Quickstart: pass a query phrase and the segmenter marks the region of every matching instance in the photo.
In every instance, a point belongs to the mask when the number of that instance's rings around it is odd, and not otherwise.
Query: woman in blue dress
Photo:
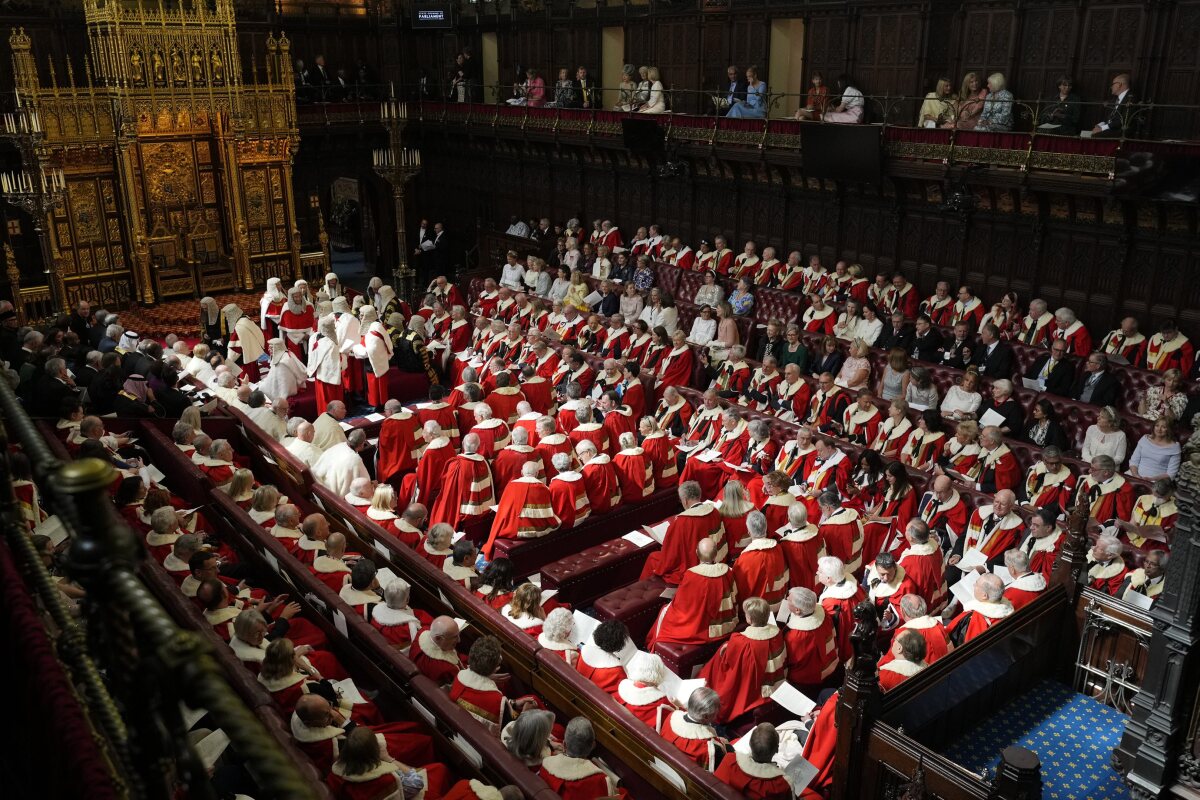
[[[728,118],[753,119],[761,119],[766,117],[766,97],[767,87],[764,81],[759,80],[757,66],[749,66],[746,73],[748,83],[745,101],[737,101],[727,114]]]

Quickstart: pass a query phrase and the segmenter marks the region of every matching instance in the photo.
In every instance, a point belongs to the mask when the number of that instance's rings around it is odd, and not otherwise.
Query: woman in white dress
[[[957,420],[968,419],[975,414],[982,402],[982,396],[978,390],[979,376],[978,372],[973,369],[969,369],[963,374],[960,384],[952,386],[948,389],[940,407],[943,418]]]
[[[667,109],[664,90],[659,71],[657,67],[650,67],[647,71],[647,78],[650,83],[648,102],[640,109],[640,113],[649,113],[653,114],[664,113]]]
[[[701,307],[699,316],[693,322],[688,339],[689,343],[705,347],[716,337],[717,323],[713,317],[712,308],[707,305]]]

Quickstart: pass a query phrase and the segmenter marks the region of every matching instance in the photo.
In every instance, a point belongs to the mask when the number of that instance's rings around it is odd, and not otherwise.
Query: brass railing
[[[200,760],[188,743],[179,704],[206,709],[226,735],[266,797],[315,798],[313,789],[223,678],[206,642],[196,634],[178,627],[137,577],[135,569],[145,550],[113,509],[107,489],[116,475],[112,466],[91,458],[65,464],[54,456],[8,384],[0,380],[0,450],[7,454],[10,441],[18,443],[29,459],[45,505],[60,518],[72,542],[66,558],[67,574],[85,589],[82,629],[67,609],[59,591],[19,520],[8,460],[0,457],[0,512],[4,520],[4,535],[58,630],[58,654],[81,689],[91,715],[102,734],[127,795],[136,798],[168,798],[176,795],[176,783],[183,784],[192,798],[216,797]]]

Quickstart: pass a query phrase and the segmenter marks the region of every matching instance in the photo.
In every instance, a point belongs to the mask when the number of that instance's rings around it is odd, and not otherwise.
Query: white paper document
[[[378,422],[382,422],[385,418],[384,414],[378,413],[372,413],[365,416],[364,419],[371,423]]]
[[[952,594],[965,608],[969,603],[974,601],[974,586],[980,576],[978,572],[970,571],[963,574],[963,578],[949,588]]]
[[[668,520],[655,525],[645,528],[645,531],[656,541],[660,544],[663,543],[670,521]]]
[[[348,432],[354,430],[355,426],[351,423],[344,420],[339,422],[339,426],[345,431]]]
[[[986,555],[978,549],[973,548],[965,552],[956,566],[963,572],[979,567],[986,567],[988,559]]]
[[[1128,592],[1121,598],[1136,608],[1143,610],[1149,610],[1153,604],[1153,599],[1146,595],[1139,592]]]
[[[50,538],[52,544],[56,547],[68,538],[68,532],[57,515],[51,515],[32,530],[35,535],[44,535]]]
[[[335,681],[330,683],[337,689],[342,697],[354,704],[365,704],[367,701],[358,690],[354,683],[352,678],[348,678],[341,681]]]
[[[1014,579],[1011,573],[1005,565],[996,565],[993,569],[993,573],[999,577],[1006,586],[1012,583]]]
[[[574,629],[573,640],[581,646],[590,641],[594,630],[599,626],[600,621],[576,609],[573,613],[574,623]]]
[[[631,542],[636,547],[641,548],[654,543],[655,539],[639,531],[631,531],[621,538]]]
[[[980,427],[994,426],[999,427],[1005,423],[1005,417],[999,413],[994,409],[989,409],[979,418],[979,423]]]
[[[797,716],[803,716],[811,711],[816,705],[814,701],[809,698],[785,680],[770,695],[772,700]]]
[[[1033,379],[1025,377],[1027,378],[1022,378],[1022,384],[1025,389],[1040,392],[1044,391],[1044,385],[1040,379]]]
[[[385,567],[377,570],[376,577],[381,589],[385,589],[393,581],[399,579],[398,576],[389,568]]]

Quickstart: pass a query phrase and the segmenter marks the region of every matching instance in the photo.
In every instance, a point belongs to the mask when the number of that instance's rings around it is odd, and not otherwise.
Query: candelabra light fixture
[[[372,155],[374,172],[392,185],[395,216],[397,260],[393,270],[394,283],[399,295],[407,299],[414,299],[416,273],[410,265],[405,220],[405,200],[406,186],[421,170],[421,155],[417,150],[404,147],[401,140],[409,118],[406,104],[395,99],[393,90],[390,97],[381,102],[381,121],[388,131],[390,143],[386,147],[374,149]]]

